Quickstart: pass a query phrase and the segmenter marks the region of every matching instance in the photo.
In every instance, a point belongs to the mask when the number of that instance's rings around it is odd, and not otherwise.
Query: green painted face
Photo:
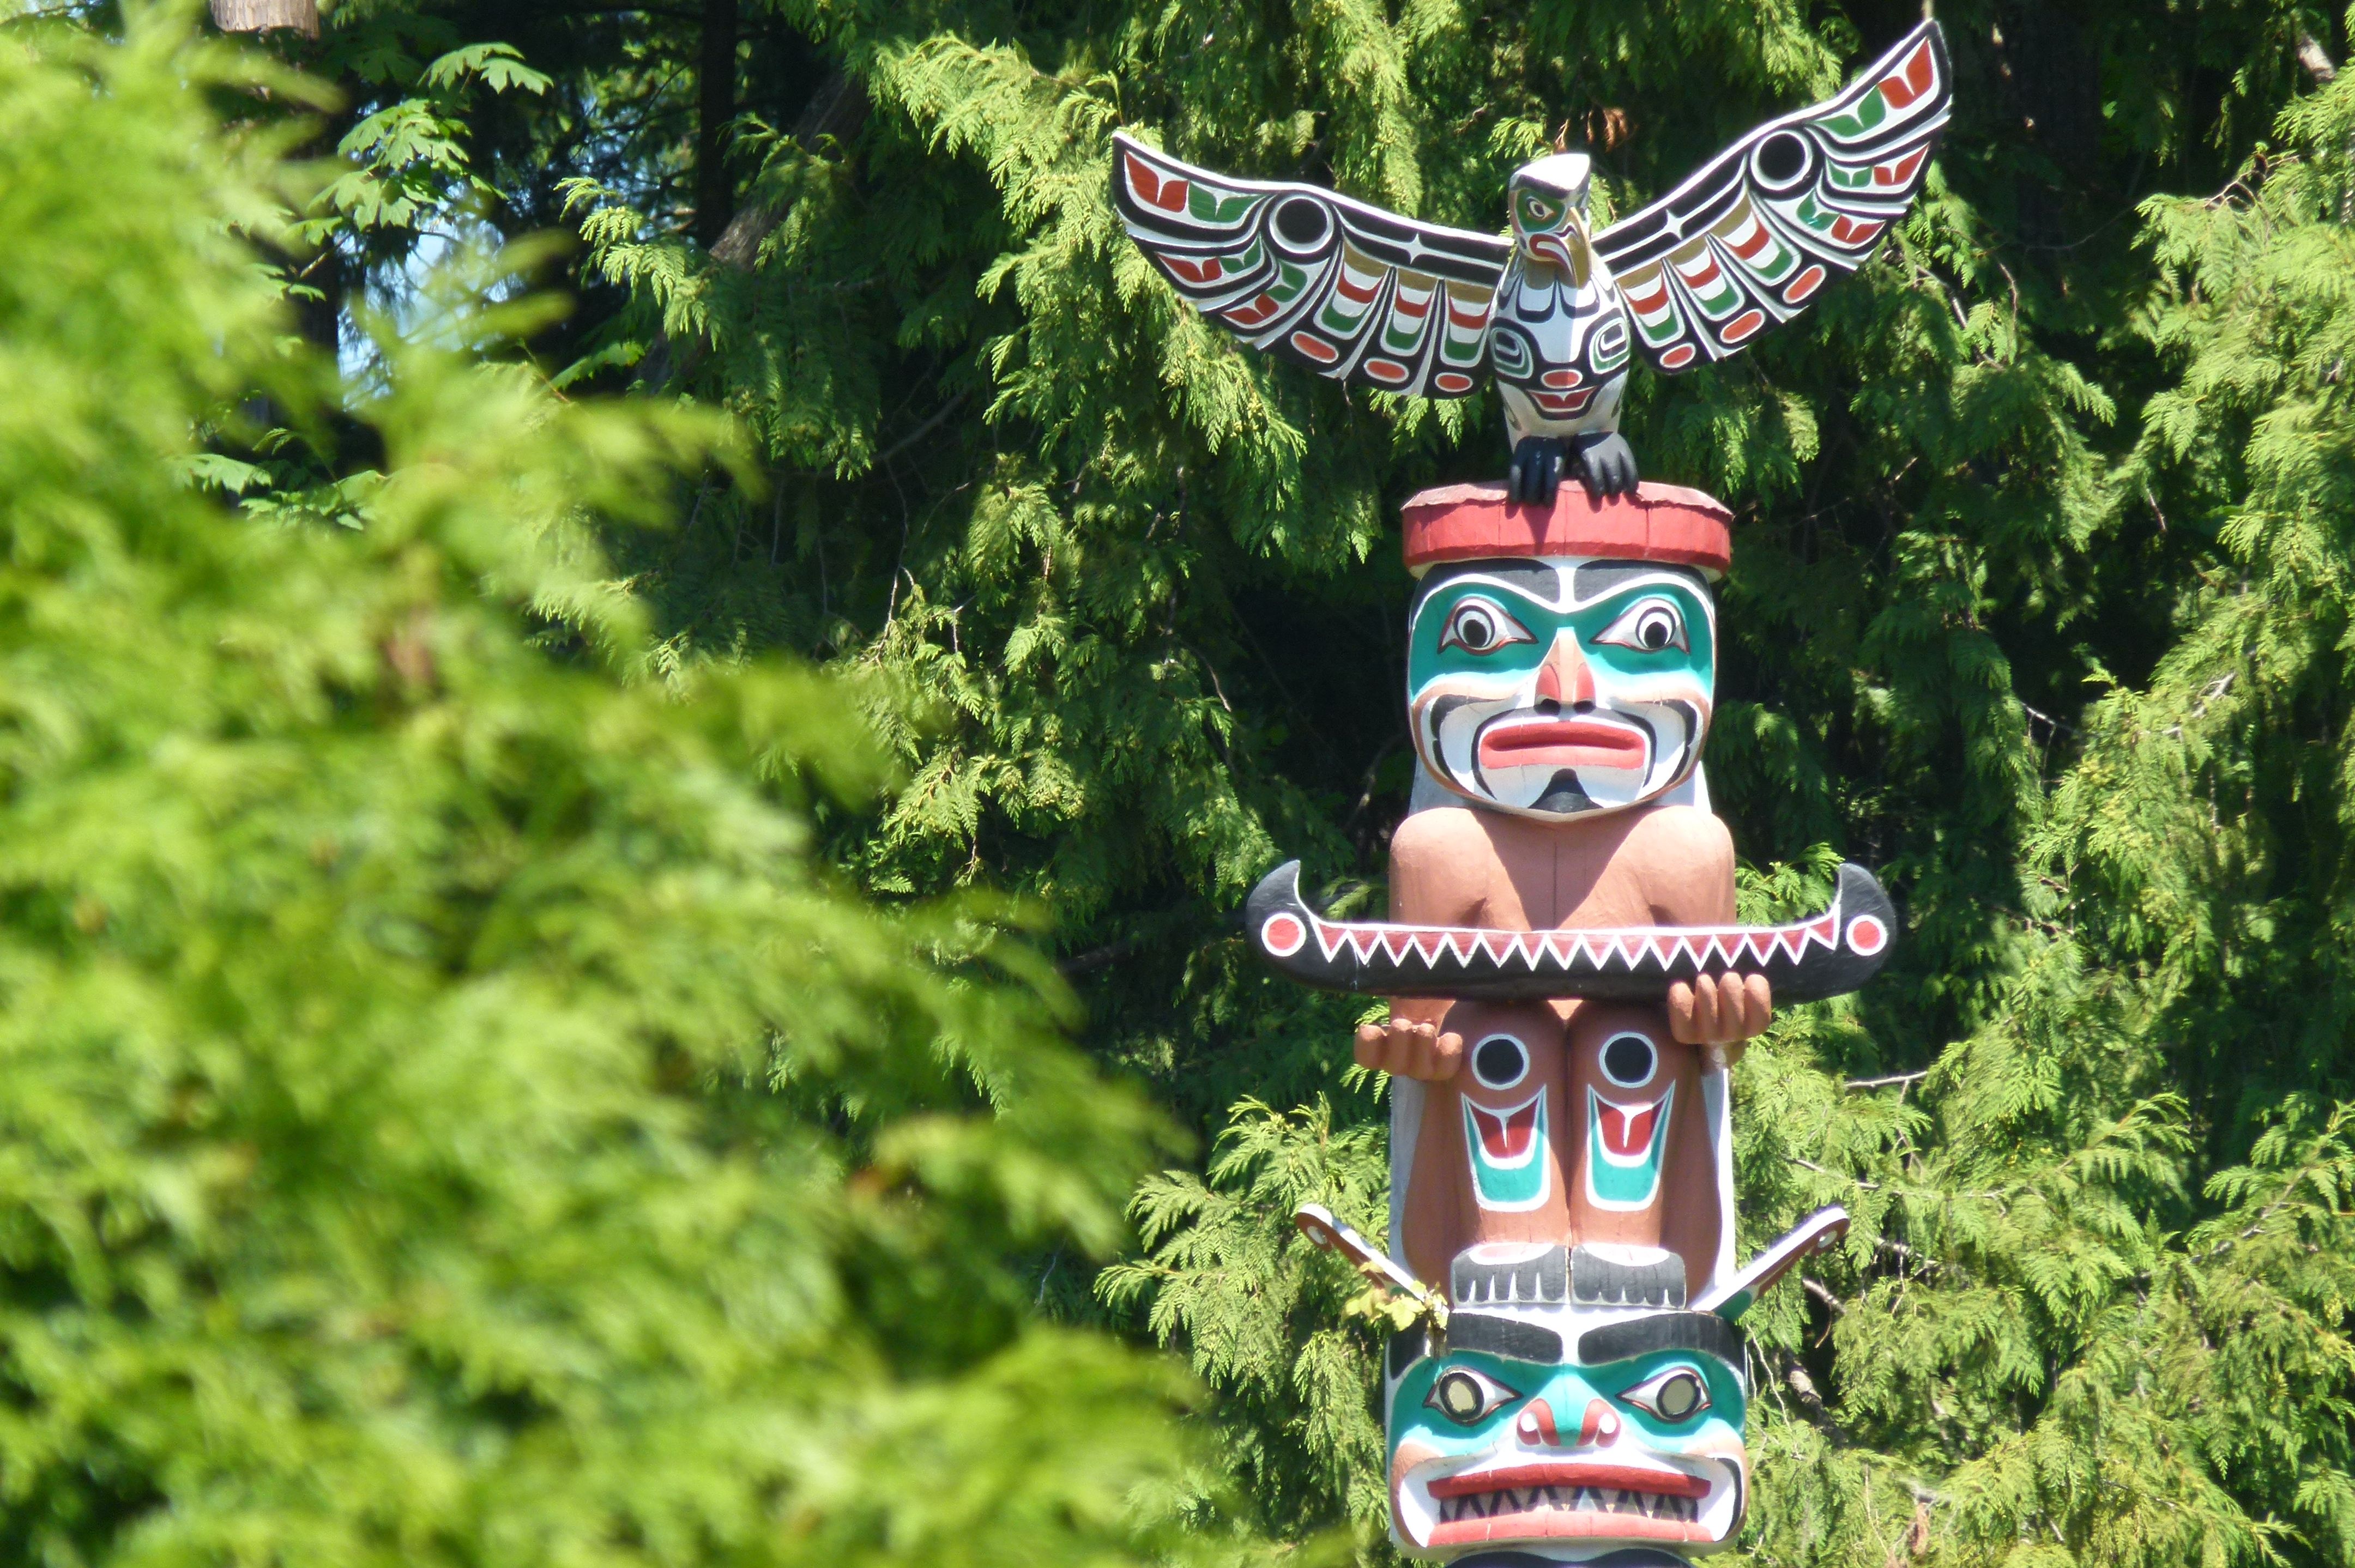
[[[1698,763],[1713,705],[1714,605],[1705,580],[1691,570],[1647,563],[1572,558],[1469,562],[1435,569],[1426,579],[1409,619],[1408,698],[1411,732],[1425,768],[1441,785],[1477,803],[1548,821],[1621,809],[1657,798],[1688,777]]]
[[[1647,1544],[1689,1552],[1728,1542],[1739,1529],[1746,1496],[1745,1393],[1738,1369],[1708,1351],[1675,1347],[1590,1365],[1555,1365],[1462,1349],[1412,1362],[1389,1393],[1390,1474],[1394,1522],[1403,1542],[1420,1552],[1443,1552],[1472,1546]]]

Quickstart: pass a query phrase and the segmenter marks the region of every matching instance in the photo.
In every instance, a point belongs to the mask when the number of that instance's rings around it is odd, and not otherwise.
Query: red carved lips
[[[1491,1540],[1596,1537],[1705,1543],[1714,1539],[1698,1517],[1710,1486],[1699,1477],[1636,1466],[1566,1461],[1520,1466],[1442,1478],[1429,1486],[1440,1517],[1427,1544],[1433,1547],[1480,1543]]]
[[[1484,769],[1540,766],[1582,769],[1642,770],[1648,760],[1648,745],[1644,734],[1631,726],[1589,716],[1495,725],[1483,731],[1478,741],[1478,762]]]

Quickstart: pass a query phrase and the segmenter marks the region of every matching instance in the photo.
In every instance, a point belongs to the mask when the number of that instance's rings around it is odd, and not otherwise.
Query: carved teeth
[[[1668,1494],[1622,1489],[1603,1489],[1588,1487],[1564,1487],[1549,1485],[1522,1489],[1506,1488],[1436,1499],[1440,1523],[1550,1510],[1561,1510],[1627,1515],[1684,1522],[1698,1521],[1700,1499]]]

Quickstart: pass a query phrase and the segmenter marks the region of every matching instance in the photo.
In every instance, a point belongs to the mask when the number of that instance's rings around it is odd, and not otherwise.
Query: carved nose
[[[1535,1446],[1586,1447],[1607,1442],[1617,1436],[1621,1425],[1606,1402],[1599,1398],[1590,1399],[1574,1438],[1564,1436],[1559,1429],[1551,1405],[1544,1397],[1532,1399],[1520,1412],[1515,1426],[1521,1440]]]
[[[1596,694],[1590,666],[1578,648],[1573,635],[1566,630],[1559,633],[1540,668],[1536,693],[1538,699],[1569,706],[1592,706]]]

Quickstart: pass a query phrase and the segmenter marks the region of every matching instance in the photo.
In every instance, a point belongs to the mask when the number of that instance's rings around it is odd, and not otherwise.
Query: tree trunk
[[[838,69],[823,79],[797,119],[793,137],[806,150],[816,154],[830,137],[838,147],[858,134],[870,109],[862,87]],[[756,202],[733,215],[709,249],[713,260],[741,271],[751,270],[760,246],[783,216],[780,210]],[[658,333],[636,371],[635,385],[658,391],[677,373],[690,367],[699,353],[699,344],[675,345],[666,334]]]
[[[313,39],[319,36],[320,23],[316,0],[210,0],[210,14],[215,26],[226,33],[256,33],[289,28]]]
[[[735,112],[736,52],[738,34],[736,0],[704,0],[698,74],[698,122],[694,176],[697,237],[707,248],[719,242],[730,218],[732,187],[726,166],[725,132]]]

